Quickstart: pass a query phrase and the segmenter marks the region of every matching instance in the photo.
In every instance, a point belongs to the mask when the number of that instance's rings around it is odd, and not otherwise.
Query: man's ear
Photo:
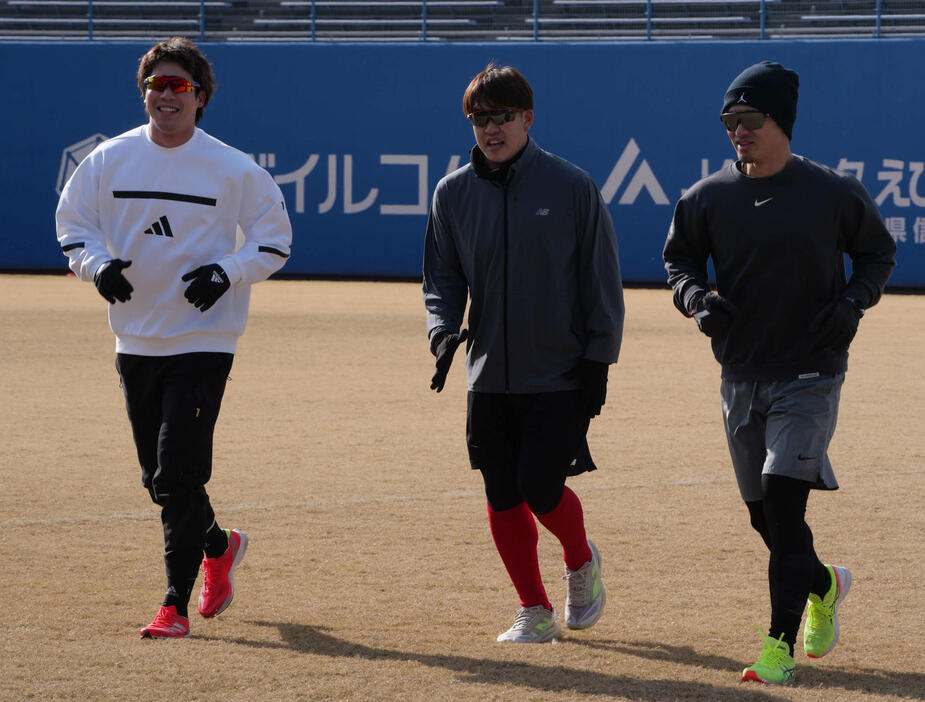
[[[525,131],[529,130],[534,120],[534,109],[530,109],[524,111],[523,115]]]

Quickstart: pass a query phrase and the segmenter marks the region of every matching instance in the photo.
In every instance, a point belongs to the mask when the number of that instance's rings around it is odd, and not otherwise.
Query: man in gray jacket
[[[566,625],[573,629],[589,628],[600,618],[605,601],[600,554],[586,536],[580,499],[565,484],[567,476],[594,469],[585,439],[590,419],[598,415],[605,400],[608,365],[617,361],[622,337],[624,309],[616,239],[611,219],[597,187],[585,171],[539,148],[527,135],[534,119],[532,87],[515,68],[490,65],[471,80],[463,99],[463,111],[473,126],[475,141],[469,164],[440,180],[435,191],[425,239],[423,289],[431,351],[437,358],[431,389],[442,390],[456,347],[467,339],[468,412],[467,439],[471,467],[482,472],[486,491],[490,529],[497,548],[521,602],[512,627],[498,637],[498,641],[536,643],[554,640],[562,631],[543,585],[538,562],[536,517],[562,544],[567,582]],[[469,301],[468,329],[459,330]]]

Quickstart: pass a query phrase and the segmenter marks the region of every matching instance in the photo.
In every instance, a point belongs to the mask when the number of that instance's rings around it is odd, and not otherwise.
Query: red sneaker
[[[203,582],[198,602],[198,611],[203,617],[210,618],[222,613],[232,602],[234,594],[234,570],[242,560],[247,548],[248,538],[243,532],[234,529],[225,531],[228,537],[229,547],[222,556],[215,558],[204,558],[202,564]]]
[[[189,618],[178,615],[175,606],[162,606],[152,623],[141,630],[141,638],[177,638],[190,636]]]

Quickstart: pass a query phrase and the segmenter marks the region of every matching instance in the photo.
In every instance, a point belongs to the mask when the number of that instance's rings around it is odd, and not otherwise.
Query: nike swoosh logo
[[[754,203],[754,207],[759,207],[765,204],[773,199],[773,195],[772,197],[760,201],[756,199]]]

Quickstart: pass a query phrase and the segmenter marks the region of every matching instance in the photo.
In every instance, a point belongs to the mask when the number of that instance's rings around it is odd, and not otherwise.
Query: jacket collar
[[[503,184],[510,182],[516,175],[518,171],[528,166],[539,150],[532,139],[528,135],[528,140],[525,146],[512,158],[495,170],[490,167],[484,155],[476,144],[470,151],[470,162],[475,173],[480,178]]]

